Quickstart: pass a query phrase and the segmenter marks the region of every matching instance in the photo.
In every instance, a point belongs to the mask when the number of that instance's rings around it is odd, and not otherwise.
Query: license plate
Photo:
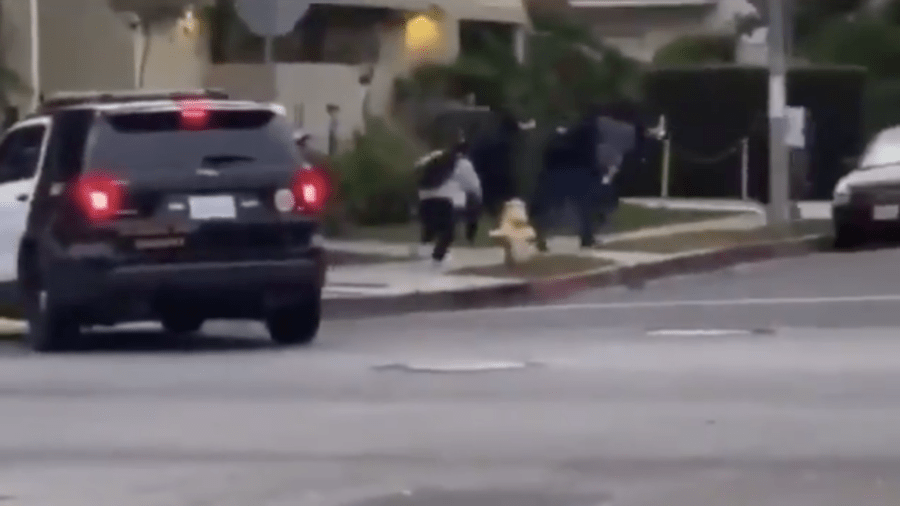
[[[234,219],[236,216],[236,208],[233,196],[196,196],[189,198],[190,215],[192,219],[202,220],[217,219]]]
[[[900,206],[896,205],[882,205],[880,206],[875,206],[873,209],[873,219],[878,220],[897,220],[900,215]]]

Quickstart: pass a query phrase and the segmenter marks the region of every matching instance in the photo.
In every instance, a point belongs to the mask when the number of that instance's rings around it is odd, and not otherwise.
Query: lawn
[[[720,212],[685,210],[675,210],[657,209],[622,203],[613,217],[609,227],[603,231],[609,233],[623,232],[672,224],[693,222],[726,217],[736,215],[732,212]],[[345,239],[362,239],[392,242],[412,243],[418,241],[420,230],[418,221],[405,224],[352,228],[346,233]],[[485,217],[481,221],[474,245],[481,247],[496,246],[496,241],[488,237],[488,232],[497,225],[492,219]],[[462,226],[458,230],[457,238],[462,239]],[[575,235],[573,231],[568,233]]]
[[[565,276],[587,272],[614,265],[614,263],[608,260],[590,257],[583,257],[572,255],[547,255],[539,254],[528,261],[511,267],[501,264],[487,266],[466,268],[452,271],[449,274],[503,278],[513,278],[533,280]]]
[[[747,244],[767,242],[780,239],[800,237],[811,235],[829,235],[831,230],[831,222],[824,220],[809,220],[797,222],[790,228],[778,228],[762,227],[750,230],[718,230],[702,231],[639,239],[611,242],[604,245],[605,249],[621,251],[637,251],[650,253],[669,254],[700,250],[714,249]]]

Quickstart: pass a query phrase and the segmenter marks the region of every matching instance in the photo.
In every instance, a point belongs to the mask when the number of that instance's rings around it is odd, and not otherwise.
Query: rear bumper
[[[83,259],[58,262],[47,273],[46,284],[58,301],[74,305],[98,304],[107,301],[116,302],[131,299],[164,300],[204,300],[213,303],[217,300],[251,300],[278,294],[306,296],[312,293],[319,294],[325,282],[326,265],[324,251],[314,250],[303,256],[295,258],[220,262],[199,262],[153,263],[117,265],[107,261]]]

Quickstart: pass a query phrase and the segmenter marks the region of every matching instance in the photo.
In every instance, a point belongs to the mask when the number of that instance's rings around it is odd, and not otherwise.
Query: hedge
[[[657,67],[645,75],[644,92],[647,108],[666,116],[673,144],[685,152],[709,155],[719,154],[748,136],[751,140],[751,195],[760,200],[767,200],[768,145],[767,102],[768,101],[767,68],[732,65],[717,66]],[[864,68],[843,66],[810,66],[790,68],[788,79],[788,104],[808,108],[812,113],[816,126],[816,143],[812,155],[814,170],[814,197],[829,195],[835,181],[845,171],[839,160],[858,153],[864,142],[862,131],[862,99],[866,76]],[[737,197],[740,190],[739,164],[733,159],[708,164],[692,163],[675,155],[672,160],[673,195],[713,197]],[[646,173],[623,181],[625,193],[633,195],[659,195],[659,159],[647,164]]]

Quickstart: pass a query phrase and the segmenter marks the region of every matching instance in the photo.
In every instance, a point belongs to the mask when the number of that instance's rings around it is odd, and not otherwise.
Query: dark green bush
[[[688,35],[675,40],[658,50],[654,56],[653,63],[660,65],[701,64],[708,63],[729,63],[734,61],[736,48],[736,41],[733,35],[698,34],[700,35]]]
[[[867,83],[863,101],[864,107],[864,136],[867,140],[882,129],[900,124],[900,78],[873,81]]]
[[[408,136],[379,119],[368,121],[365,134],[356,135],[353,148],[334,159],[334,173],[337,179],[338,196],[335,213],[356,225],[380,225],[406,222],[410,220],[411,209],[416,197],[413,164],[424,151]]]
[[[813,35],[803,44],[802,51],[813,63],[851,65],[866,67],[871,77],[900,77],[900,26],[885,22],[881,19],[864,16],[854,20],[850,20],[839,18],[828,21],[819,27]]]

